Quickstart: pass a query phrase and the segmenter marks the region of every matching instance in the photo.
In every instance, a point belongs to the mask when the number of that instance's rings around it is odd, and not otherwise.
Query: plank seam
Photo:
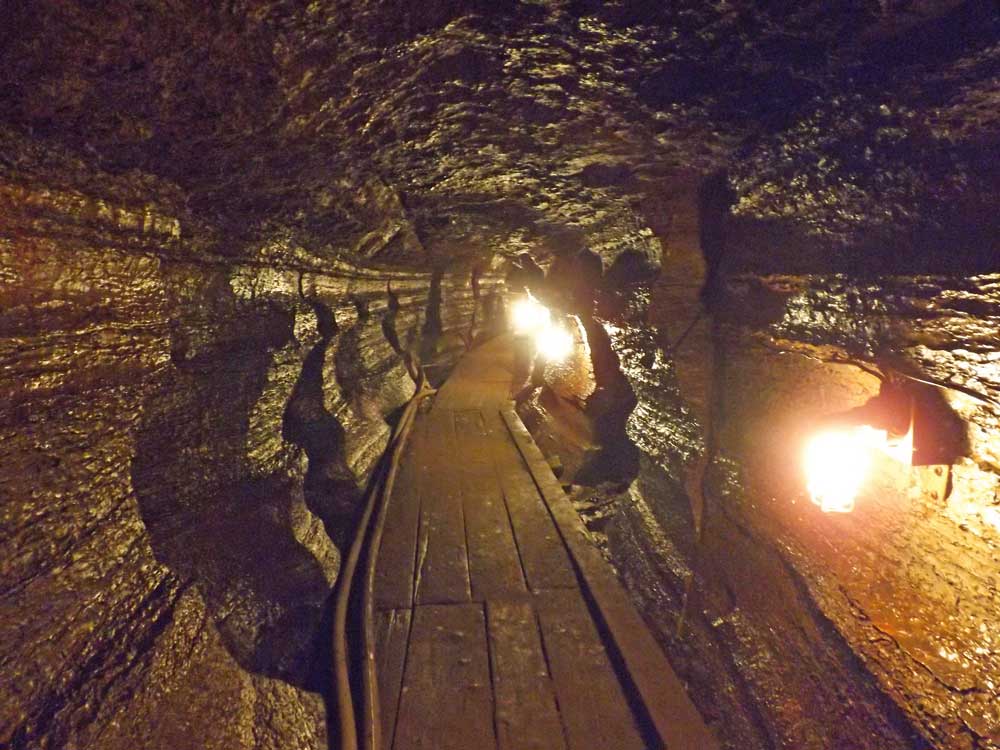
[[[457,486],[459,497],[459,505],[462,515],[463,536],[465,541],[466,561],[468,571],[469,601],[476,601],[474,596],[475,588],[473,577],[471,554],[472,545],[470,541],[468,520],[465,505],[467,499],[466,494],[466,487],[465,466],[460,466],[458,472],[458,481]],[[455,411],[449,411],[449,422],[450,426],[448,450],[453,456],[458,438],[455,417]],[[486,615],[484,606],[484,619]]]
[[[493,710],[492,711],[493,732],[497,747],[500,745],[500,727],[498,721],[498,704],[496,692],[496,677],[497,671],[495,662],[496,656],[493,642],[490,637],[489,614],[489,606],[488,602],[484,600],[482,604],[487,652],[487,659],[491,691],[490,689]]]
[[[552,665],[549,650],[543,630],[541,626],[540,617],[533,601],[531,607],[532,615],[549,679],[552,685],[552,694],[564,740],[565,747],[571,748],[569,733],[563,709],[561,705],[558,692],[555,688]]]

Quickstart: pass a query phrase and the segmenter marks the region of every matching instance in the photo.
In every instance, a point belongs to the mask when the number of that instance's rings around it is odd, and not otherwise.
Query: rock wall
[[[575,414],[550,382],[521,406],[544,449],[562,457],[572,495],[593,536],[616,568],[727,747],[992,749],[1000,743],[997,685],[997,650],[991,622],[997,609],[995,578],[1000,538],[1000,476],[997,461],[997,274],[884,275],[824,271],[776,274],[773,267],[803,268],[801,237],[761,253],[759,231],[746,231],[746,222],[723,213],[710,231],[689,220],[675,223],[662,266],[683,272],[603,294],[593,313],[635,403],[621,429],[638,452],[638,466],[625,478],[596,446],[620,438],[600,424],[601,403],[591,401]],[[877,462],[852,514],[825,514],[810,502],[800,461],[805,442],[829,417],[861,406],[877,394],[884,376],[902,377],[917,397],[918,423],[941,453],[936,465],[905,468],[887,458]],[[677,217],[711,213],[703,188],[700,198],[682,189],[672,204]],[[721,235],[727,259],[711,278],[711,243]],[[698,315],[699,299],[708,296],[709,311]]]
[[[767,507],[786,514],[809,511],[799,482],[763,497],[748,483],[729,443],[738,436],[753,457],[770,435],[783,429],[773,403],[762,398],[776,387],[777,369],[751,357],[755,371],[727,350],[716,353],[726,374],[726,405],[737,398],[756,406],[758,421],[728,425],[730,433],[710,437],[716,451],[704,467],[705,435],[679,384],[676,366],[645,326],[617,324],[611,334],[639,403],[627,422],[628,434],[640,449],[640,470],[606,530],[608,553],[695,694],[704,713],[716,720],[727,747],[800,748],[854,747],[919,748],[919,733],[885,696],[854,655],[857,644],[845,642],[807,588],[808,577],[789,560],[781,536],[761,517]],[[792,434],[781,434],[783,468],[797,467],[799,449]],[[789,375],[785,388],[800,395],[797,416],[801,416],[802,378]],[[804,559],[815,561],[815,550],[807,550]],[[659,350],[652,362],[646,352]]]
[[[327,603],[367,478],[386,444],[393,417],[415,389],[406,363],[418,363],[421,348],[449,357],[435,342],[488,327],[497,278],[479,274],[474,290],[469,273],[437,275],[358,266],[297,251],[289,263],[267,246],[234,262],[213,246],[210,234],[185,212],[176,187],[139,174],[114,176],[51,153],[31,164],[31,145],[10,137],[26,159],[0,174],[0,360],[2,369],[0,485],[4,555],[0,601],[2,682],[0,744],[13,747],[322,748],[328,742],[324,698]]]
[[[879,388],[877,379],[853,366],[822,363],[846,359],[900,369],[926,382],[912,384],[943,404],[942,412],[922,427],[939,442],[950,430],[948,414],[960,419],[962,453],[951,466],[951,489],[921,476],[932,468],[916,466],[890,481],[898,467],[881,466],[874,480],[880,483],[860,498],[855,513],[842,517],[820,514],[808,503],[794,511],[782,502],[793,485],[781,444],[749,446],[734,434],[728,444],[740,459],[748,491],[743,513],[764,517],[781,552],[823,614],[885,690],[936,747],[991,748],[1000,744],[997,684],[998,650],[991,622],[998,605],[994,574],[998,560],[1000,472],[996,462],[996,425],[1000,408],[996,376],[998,303],[996,274],[973,277],[935,276],[882,278],[868,283],[837,277],[737,280],[732,284],[747,304],[759,308],[762,295],[781,301],[781,316],[768,326],[726,328],[724,361],[729,429],[753,435],[769,429],[795,436],[824,415],[860,405]]]

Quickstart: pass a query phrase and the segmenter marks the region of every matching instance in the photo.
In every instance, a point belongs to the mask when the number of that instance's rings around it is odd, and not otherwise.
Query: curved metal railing
[[[333,677],[339,724],[341,750],[359,750],[359,722],[364,750],[378,750],[381,746],[379,701],[375,665],[374,603],[373,595],[375,567],[385,522],[387,502],[391,495],[405,444],[415,419],[419,402],[436,391],[428,387],[426,377],[421,369],[415,394],[407,404],[390,440],[376,477],[372,480],[357,531],[341,570],[334,605],[333,636]],[[360,669],[362,694],[361,706],[356,706],[351,681],[351,649],[347,634],[347,624],[350,613],[352,596],[359,596],[362,640]],[[363,580],[355,580],[363,552],[367,552],[367,565]]]

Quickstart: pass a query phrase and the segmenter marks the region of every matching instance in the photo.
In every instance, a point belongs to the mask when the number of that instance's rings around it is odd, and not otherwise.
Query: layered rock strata
[[[0,237],[2,362],[2,474],[4,554],[0,652],[4,667],[0,742],[16,747],[326,747],[324,697],[327,602],[367,479],[386,443],[393,418],[416,387],[407,368],[419,366],[421,348],[447,362],[447,337],[458,343],[489,325],[497,277],[465,273],[441,275],[364,267],[314,256],[311,263],[227,259],[179,209],[170,185],[140,177],[101,175],[70,161],[3,173]]]
[[[627,472],[565,434],[583,435],[590,444],[623,438],[597,428],[601,403],[583,404],[588,430],[573,430],[580,417],[566,414],[569,403],[554,396],[560,383],[548,384],[521,407],[547,450],[569,457],[571,491],[593,534],[628,585],[709,718],[731,747],[889,747],[994,748],[1000,740],[996,675],[997,651],[991,620],[998,604],[990,572],[996,567],[1000,528],[995,426],[998,414],[996,274],[879,277],[865,281],[841,274],[783,275],[752,273],[739,263],[741,270],[721,274],[715,311],[699,321],[692,299],[700,287],[671,284],[641,285],[606,299],[595,312],[636,403],[623,424],[624,436],[638,451],[638,468]],[[852,514],[824,514],[809,500],[800,460],[805,441],[831,417],[859,407],[877,395],[884,377],[901,378],[916,396],[917,423],[937,465],[906,468],[887,459],[877,463]]]

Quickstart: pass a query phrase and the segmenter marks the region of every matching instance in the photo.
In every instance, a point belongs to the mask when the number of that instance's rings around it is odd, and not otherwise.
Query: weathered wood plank
[[[531,474],[558,524],[560,532],[596,605],[598,615],[623,663],[656,732],[667,748],[690,748],[694,750],[712,750],[719,747],[718,741],[708,728],[667,659],[612,570],[588,538],[583,525],[540,451],[521,421],[512,410],[505,410],[503,416]]]
[[[552,519],[505,426],[498,411],[483,411],[487,433],[490,438],[496,469],[515,536],[522,564],[529,585],[534,591],[577,586],[577,580],[566,550]]]
[[[546,663],[535,614],[530,602],[491,601],[486,604],[493,686],[495,698],[495,723],[499,750],[565,750],[566,745],[555,699],[554,689]]]
[[[480,603],[453,605],[426,605],[415,610],[393,748],[399,750],[490,750],[496,746],[493,724],[493,705],[483,608]]]
[[[424,420],[418,416],[409,443],[409,448],[401,463],[399,472],[392,495],[389,499],[381,547],[376,561],[374,587],[374,599],[376,609],[412,607],[417,543],[420,514],[420,498],[418,480],[425,441]]]
[[[377,653],[386,748],[393,742],[392,716],[396,716],[395,748],[480,748],[549,747],[557,749],[662,747],[651,734],[644,743],[638,724],[648,718],[670,750],[706,750],[717,746],[621,585],[590,540],[562,489],[515,413],[504,408],[506,385],[482,378],[479,359],[492,360],[504,347],[473,350],[443,389],[431,413],[419,419],[413,454],[404,460],[396,491],[417,493],[389,534],[389,516],[382,554],[400,537],[409,552],[409,574],[398,574],[403,563],[386,563],[377,573],[386,592],[400,586],[382,606],[415,600],[428,603],[414,611],[410,644],[402,651],[407,623],[399,612],[380,612]],[[609,659],[609,651],[627,667],[624,688]],[[445,406],[477,410],[485,404],[482,424],[472,414],[452,414]],[[584,584],[596,605],[593,614],[576,587]],[[634,687],[646,710],[626,702]],[[468,603],[470,597],[486,599],[486,618],[481,604]],[[557,726],[546,706],[559,709]],[[525,596],[525,582],[539,594]],[[410,542],[397,529],[410,529]],[[412,585],[414,571],[419,571],[419,584]],[[538,619],[527,620],[533,606]],[[549,726],[542,740],[541,725]]]
[[[477,380],[466,380],[443,393],[436,403],[437,408],[455,411],[477,410],[483,408],[498,409],[510,404],[510,380]]]
[[[411,610],[407,608],[376,612],[378,637],[376,651],[378,658],[377,671],[383,742],[386,747],[391,747],[398,709],[411,623]]]
[[[579,591],[572,589],[544,591],[535,597],[544,645],[552,675],[561,716],[570,750],[643,750],[646,746],[592,619]]]
[[[503,336],[476,346],[459,361],[446,381],[442,385],[436,398],[436,408],[452,410],[472,410],[482,408],[501,408],[510,402],[514,363],[509,340]]]
[[[486,434],[482,413],[478,411],[454,412],[455,433],[452,448],[456,466],[461,476],[463,501],[468,549],[472,596],[477,601],[526,593],[526,586],[521,568],[521,564],[499,482],[494,471],[492,453],[496,450]]]
[[[420,604],[453,603],[469,602],[471,597],[462,499],[459,474],[450,454],[451,438],[453,428],[451,411],[434,408],[426,418],[426,432],[423,437],[424,447],[420,454],[427,459],[419,462],[419,480],[421,502],[420,523],[417,550],[417,569],[415,585],[415,603]]]

